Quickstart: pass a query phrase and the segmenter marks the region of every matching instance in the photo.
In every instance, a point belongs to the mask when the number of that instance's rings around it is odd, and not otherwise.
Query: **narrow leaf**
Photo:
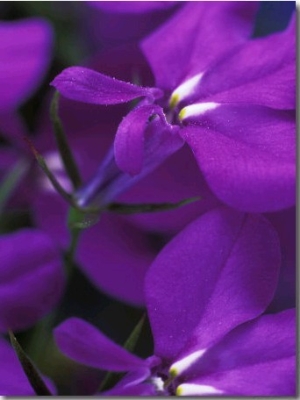
[[[160,203],[138,204],[111,203],[107,206],[107,210],[113,212],[124,214],[146,213],[157,212],[161,212],[170,210],[178,208],[194,202],[200,200],[200,197],[193,197],[174,203]]]
[[[135,348],[139,338],[146,318],[146,314],[143,314],[143,315],[137,324],[124,344],[124,348],[129,351],[133,352]],[[116,384],[124,375],[123,373],[116,373],[108,372],[105,376],[99,388],[100,392],[108,389]]]
[[[124,344],[124,348],[130,352],[133,352],[135,348],[141,333],[146,317],[146,316],[144,313],[143,315],[133,330],[128,338]]]
[[[53,97],[50,108],[50,116],[53,126],[55,137],[60,155],[66,171],[75,189],[81,185],[81,179],[78,167],[74,158],[70,147],[67,140],[58,112],[59,98],[60,94],[56,91]]]
[[[35,392],[39,396],[50,396],[52,395],[33,364],[24,351],[14,335],[10,330],[9,335],[11,343],[17,355],[23,369],[31,385]]]

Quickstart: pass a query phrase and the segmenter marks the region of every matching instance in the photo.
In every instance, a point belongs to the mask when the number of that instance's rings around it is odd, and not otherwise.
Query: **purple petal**
[[[85,365],[101,369],[120,372],[133,370],[137,370],[146,366],[145,362],[113,342],[96,328],[83,320],[76,318],[69,318],[57,327],[54,331],[55,339],[61,351],[69,357],[74,360]]]
[[[137,14],[155,11],[158,10],[163,10],[174,7],[174,5],[177,3],[173,1],[150,1],[152,2],[146,1],[141,1],[135,2],[131,1],[113,2],[91,1],[86,2],[91,6],[103,10],[116,13],[120,13],[124,14],[131,13]]]
[[[200,168],[213,192],[224,202],[235,208],[251,212],[258,212],[275,211],[292,206],[295,202],[295,120],[294,113],[289,111],[282,111],[256,106],[221,105],[214,110],[208,112],[201,118],[195,118],[192,122],[199,125],[198,129],[191,126],[182,130],[182,134],[192,149]]]
[[[124,378],[119,381],[116,386],[109,390],[101,393],[101,396],[152,396],[156,394],[155,388],[153,384],[146,381],[150,374],[150,368],[141,368],[137,371],[133,371],[126,374]]]
[[[121,202],[151,203],[160,202],[177,202],[183,199],[195,197],[199,197],[200,201],[195,202],[178,209],[156,213],[144,213],[131,215],[130,220],[144,229],[150,230],[154,232],[175,233],[182,229],[190,222],[200,215],[221,204],[209,189],[203,177],[189,148],[186,144],[182,149],[172,155],[159,167],[149,175],[136,184],[119,198]]]
[[[150,64],[155,76],[157,86],[166,89],[175,89],[184,79],[200,72],[205,72],[214,59],[220,56],[233,47],[243,42],[251,34],[253,27],[253,19],[258,5],[252,2],[213,2],[207,3],[191,2],[186,5],[169,21],[142,43],[142,49]]]
[[[261,396],[269,396],[296,395],[296,362],[295,358],[296,350],[296,331],[295,310],[288,310],[281,313],[272,315],[266,315],[238,327],[231,332],[218,344],[205,354],[197,364],[190,367],[186,374],[186,380],[193,383],[210,385],[222,391],[228,395]]]
[[[1,365],[0,384],[0,389],[1,395],[6,396],[32,396],[35,394],[34,391],[29,383],[27,378],[12,347],[8,343],[7,341],[0,337],[0,358],[3,365]]]
[[[295,41],[296,37],[294,20],[286,31],[250,41],[236,51],[228,54],[211,68],[203,77],[197,93],[196,100],[202,99],[206,96],[206,101],[210,101],[211,97],[215,102],[244,103],[253,103],[281,109],[295,109],[295,104],[296,92],[295,88],[296,74],[296,68]]]
[[[64,287],[64,279],[63,268],[60,254],[49,238],[43,233],[37,230],[31,229],[23,229],[23,230],[0,237],[0,257],[1,261],[0,266],[0,302],[1,306],[0,317],[0,331],[6,331],[9,329],[17,330],[27,328],[52,309],[60,298]]]
[[[173,360],[175,356],[184,346],[188,339],[192,339],[194,345],[203,350],[236,326],[241,323],[257,316],[266,308],[273,296],[277,282],[280,257],[277,237],[272,227],[261,216],[247,215],[230,210],[221,208],[208,213],[189,225],[168,244],[158,256],[150,268],[146,277],[146,298],[155,344],[155,352],[158,356]]]
[[[44,20],[36,18],[10,22],[0,22],[0,35],[1,39],[0,46],[0,85],[1,89],[0,108],[1,112],[8,111],[18,107],[38,86],[47,69],[50,60],[50,56],[52,48],[52,33],[50,25]]]
[[[146,234],[118,216],[110,214],[111,215],[102,215],[99,223],[93,227],[83,232],[78,250],[78,261],[82,266],[82,270],[96,286],[100,287],[104,292],[116,298],[131,304],[141,306],[145,303],[143,288],[145,275],[147,270],[156,255]]]
[[[1,371],[0,378],[0,390],[1,396],[34,396],[35,393],[30,384],[12,347],[7,341],[0,337],[0,359],[2,364],[0,366]],[[54,386],[50,380],[46,378],[43,378],[47,386],[53,394],[56,391]]]
[[[119,168],[125,172],[129,173],[131,175],[136,175],[141,171],[143,163],[144,135],[150,117],[157,114],[162,118],[164,118],[163,111],[159,106],[151,105],[143,105],[133,110],[123,119],[118,128],[114,144],[116,162]]]
[[[209,95],[206,101],[212,101],[219,103],[230,103],[255,104],[280,109],[295,109],[296,101],[296,63],[293,62],[271,73],[248,82],[245,81],[238,86],[223,92],[221,92],[211,96]],[[203,79],[203,91],[207,89],[205,86],[205,79]],[[243,74],[243,76],[249,67],[245,67]],[[217,84],[215,80],[213,84]],[[201,87],[199,91],[200,93],[202,88]],[[262,67],[258,70],[261,71]],[[227,78],[223,80],[227,81]]]
[[[71,67],[62,71],[51,83],[61,94],[70,99],[84,102],[86,103],[107,105],[112,104],[124,103],[139,97],[147,97],[151,99],[160,97],[161,93],[159,89],[153,88],[140,87],[132,84],[115,79],[87,68],[79,67]]]
[[[124,147],[121,146],[122,142],[120,137],[118,138],[117,151],[116,157],[122,158],[123,164],[127,165],[134,162],[132,158],[134,154],[133,150],[130,154],[131,158],[126,159],[125,147],[125,143],[128,144],[128,148],[134,145],[136,152],[136,157],[139,158],[142,150],[142,163],[143,163],[141,172],[133,177],[129,181],[127,174],[122,174],[119,179],[114,182],[115,189],[111,189],[117,194],[121,192],[117,189],[117,185],[122,188],[130,187],[149,174],[159,166],[171,155],[179,150],[185,143],[178,133],[179,131],[178,127],[169,125],[165,120],[163,115],[159,115],[160,118],[157,118],[150,122],[144,131],[141,130],[137,131],[132,129],[128,134],[132,135],[132,139],[138,139],[138,144],[136,145],[134,141],[131,143],[126,142],[125,135],[122,137],[123,141]],[[144,143],[142,149],[141,142],[142,138]],[[160,114],[161,109],[157,109]]]
[[[181,140],[176,134],[172,134],[172,126],[167,123],[163,111],[160,106],[150,105],[142,105],[129,113],[123,120],[119,126],[114,143],[116,162],[120,169],[134,176],[141,172],[143,165],[148,166],[150,159],[153,160],[153,146],[156,146],[155,157],[158,161],[161,157],[160,153],[164,153],[163,160],[173,152],[174,142],[176,150],[184,144]],[[150,135],[146,135],[148,125],[150,125],[149,118],[156,115],[159,117],[160,121],[153,124],[158,132],[154,132]],[[166,136],[170,138],[162,140],[162,133],[159,131],[168,131]],[[161,161],[156,164],[159,165]],[[152,135],[155,135],[154,139]]]
[[[155,396],[156,394],[155,386],[150,383],[141,383],[139,384],[133,385],[121,387],[121,386],[116,387],[112,389],[101,393],[101,396]]]

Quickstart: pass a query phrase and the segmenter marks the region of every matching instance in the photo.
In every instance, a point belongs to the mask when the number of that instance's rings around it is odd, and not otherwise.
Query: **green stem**
[[[55,137],[60,155],[66,171],[75,189],[81,185],[81,180],[80,173],[67,140],[67,138],[64,131],[63,126],[58,113],[59,99],[60,94],[56,91],[53,97],[50,108],[50,117],[52,121]]]

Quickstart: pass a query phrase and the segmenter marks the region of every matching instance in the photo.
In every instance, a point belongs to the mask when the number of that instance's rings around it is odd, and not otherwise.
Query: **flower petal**
[[[258,5],[250,2],[213,2],[207,3],[191,2],[186,5],[171,19],[158,30],[142,42],[142,49],[151,66],[156,79],[157,86],[166,89],[172,90],[187,78],[196,74],[206,71],[211,62],[233,47],[242,42],[251,34],[254,15]]]
[[[51,83],[61,94],[70,99],[93,104],[101,104],[106,105],[124,103],[139,97],[147,97],[151,99],[161,96],[161,92],[159,89],[142,87],[137,86],[130,83],[124,82],[97,72],[87,68],[79,67],[69,67],[62,71]]]
[[[154,115],[158,114],[160,118],[164,118],[163,111],[159,106],[151,105],[143,105],[133,110],[123,119],[118,128],[114,144],[116,162],[120,169],[132,175],[136,175],[141,171],[143,163],[144,137],[144,133],[149,122],[149,118]]]
[[[120,198],[121,202],[151,203],[160,202],[165,202],[174,203],[186,198],[198,197],[201,201],[197,201],[178,209],[156,213],[146,213],[134,214],[130,216],[130,220],[143,228],[153,232],[176,233],[189,223],[202,214],[216,207],[220,202],[212,193],[208,187],[188,146],[186,145],[181,149],[172,155],[154,171],[123,194]]]
[[[166,122],[162,109],[158,106],[150,105],[143,105],[130,112],[123,120],[119,126],[116,136],[114,144],[116,162],[120,169],[134,176],[140,173],[144,176],[149,173],[158,166],[170,155],[182,147],[184,143],[177,133],[176,127],[173,127]],[[152,115],[157,115],[159,119],[156,117],[151,123],[147,122]],[[141,175],[136,178],[139,180]]]
[[[296,153],[295,126],[295,117],[293,111],[280,111],[258,106],[250,106],[222,105],[207,113],[202,117],[196,117],[189,122],[194,124],[180,131],[193,151],[199,166],[212,190],[222,201],[238,209],[251,212],[258,212],[275,211],[292,206],[295,202],[295,157]],[[195,124],[200,125],[196,129]]]
[[[114,2],[100,2],[88,1],[87,3],[92,7],[107,11],[111,13],[124,14],[130,14],[128,13],[136,14],[145,13],[159,10],[163,10],[171,8],[176,5],[176,1],[167,1],[169,2],[161,1],[150,1],[152,2],[144,1],[134,2],[130,1]]]
[[[295,22],[293,18],[289,27],[283,32],[278,33],[262,38],[252,40],[243,45],[239,49],[228,54],[211,68],[202,78],[197,93],[194,97],[193,102],[206,97],[206,101],[213,99],[214,102],[229,103],[248,103],[257,104],[280,109],[294,109],[296,101],[296,48],[295,41],[296,37],[295,28]]]
[[[10,22],[1,20],[0,27],[0,35],[1,39],[0,46],[0,85],[1,89],[0,108],[1,112],[8,111],[16,108],[36,89],[45,73],[49,63],[52,46],[52,34],[51,27],[45,20],[36,18],[32,18]]]
[[[157,257],[147,273],[145,293],[155,344],[155,352],[158,356],[173,360],[193,334],[194,345],[199,349],[205,349],[234,327],[260,314],[266,308],[273,296],[277,282],[280,259],[278,240],[275,232],[266,220],[260,216],[243,214],[229,209],[220,208],[207,213],[189,225],[169,243]]]
[[[295,309],[276,314],[263,316],[253,321],[248,322],[238,327],[228,334],[224,339],[205,354],[201,360],[187,371],[185,380],[193,383],[211,385],[217,388],[227,395],[264,396],[294,395],[296,391],[296,362],[295,358],[296,350],[296,330]]]
[[[149,368],[140,368],[139,370],[130,372],[126,374],[124,378],[123,378],[111,389],[105,392],[101,392],[101,396],[152,396],[156,394],[155,386],[148,379],[151,373]]]
[[[53,308],[62,294],[64,283],[64,277],[61,256],[48,236],[38,230],[30,229],[23,229],[23,230],[0,237],[0,302],[1,306],[0,317],[0,331],[6,331],[10,329],[16,330],[28,328]]]
[[[83,232],[78,250],[78,260],[81,266],[81,270],[90,280],[94,284],[107,294],[127,303],[137,306],[143,306],[145,301],[143,288],[145,275],[147,270],[155,256],[155,252],[146,233],[127,222],[119,216],[112,214],[102,215],[100,222],[96,225]]]
[[[69,318],[57,327],[54,331],[55,340],[62,352],[72,359],[85,365],[101,369],[120,372],[133,370],[137,370],[146,366],[145,362],[113,342],[96,328],[88,323],[78,318]]]

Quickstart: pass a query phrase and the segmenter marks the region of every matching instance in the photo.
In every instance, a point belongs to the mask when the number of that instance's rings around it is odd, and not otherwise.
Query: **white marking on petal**
[[[173,109],[180,101],[188,96],[193,93],[194,89],[196,88],[200,81],[204,73],[200,73],[189,79],[177,87],[173,92],[170,98],[169,103],[170,108]]]
[[[176,362],[171,366],[169,370],[169,374],[174,377],[179,375],[188,368],[203,355],[206,351],[206,349],[202,349],[195,352],[191,354]]]
[[[197,116],[203,114],[208,111],[216,108],[221,105],[219,103],[211,102],[207,102],[205,103],[198,103],[187,106],[183,108],[180,112],[178,116],[179,120],[182,121],[187,118],[193,116]]]
[[[187,384],[182,384],[177,387],[176,391],[176,395],[179,396],[199,396],[215,394],[221,394],[224,392],[220,390],[215,388],[214,387],[209,385],[191,384],[185,383]]]

